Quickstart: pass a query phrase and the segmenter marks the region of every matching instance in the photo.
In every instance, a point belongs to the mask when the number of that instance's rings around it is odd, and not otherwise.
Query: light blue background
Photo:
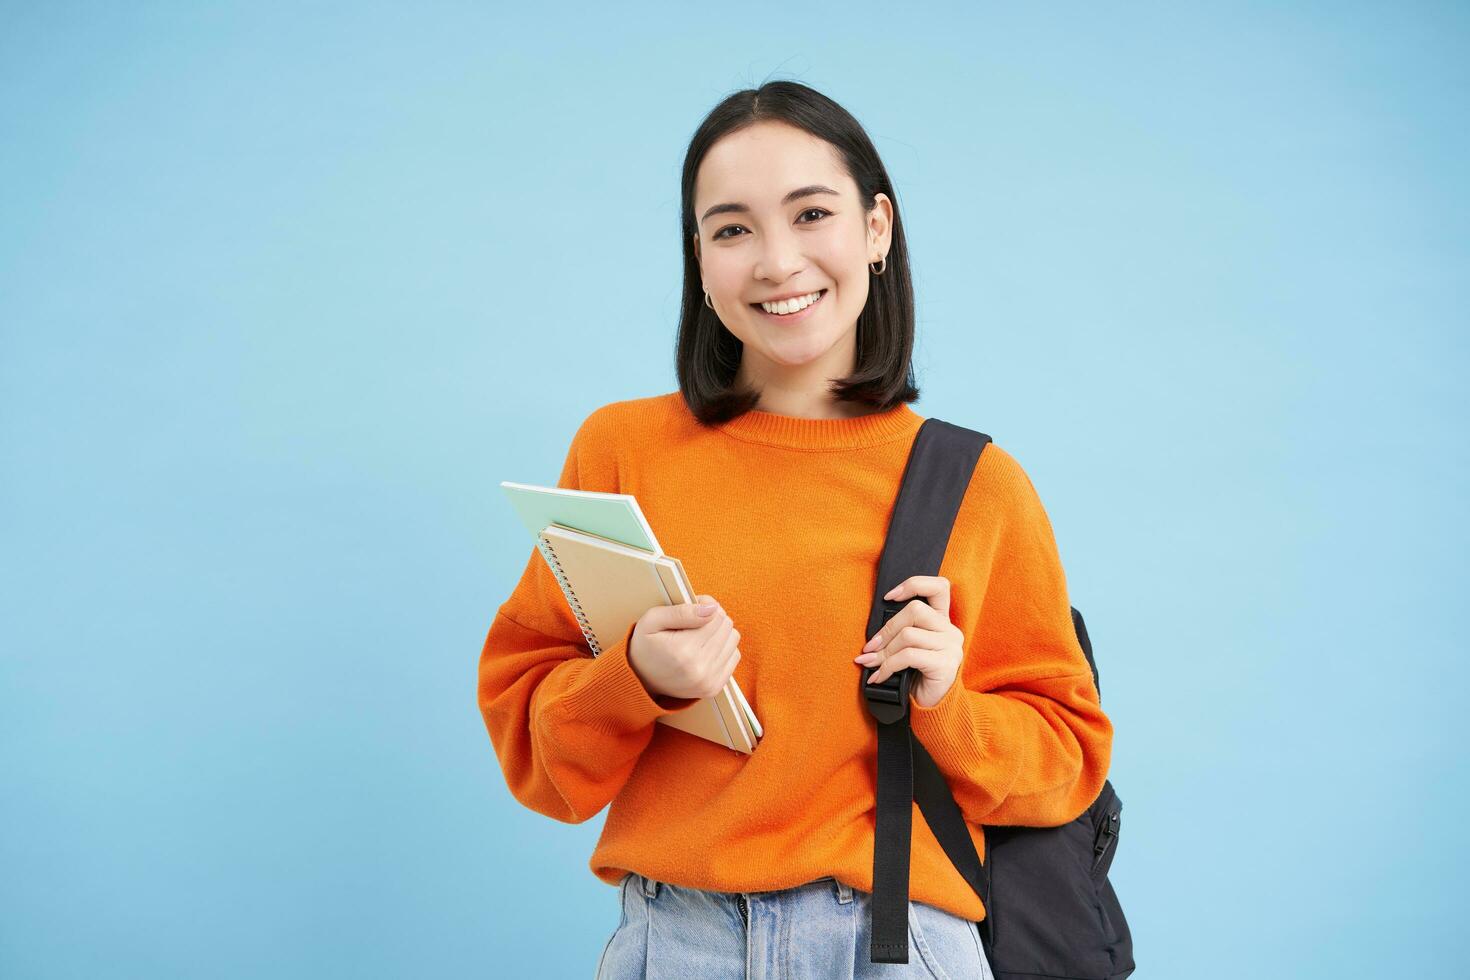
[[[1453,723],[1464,697],[1467,459],[1467,12],[1454,4],[1062,4],[912,9],[886,4],[597,7],[589,5],[4,4],[0,37],[0,622],[0,975],[11,978],[590,976],[618,906],[586,864],[604,818],[566,826],[522,808],[509,794],[475,703],[475,668],[486,629],[531,552],[497,482],[553,482],[576,424],[601,403],[675,390],[672,355],[679,285],[678,172],[687,139],[725,94],[772,77],[801,79],[841,101],[868,127],[894,178],[913,256],[920,326],[917,411],[986,430],[1027,468],[1053,520],[1074,601],[1089,621],[1117,734],[1112,777],[1125,803],[1123,841],[1111,876],[1130,916],[1142,978],[1462,976],[1467,768]]]

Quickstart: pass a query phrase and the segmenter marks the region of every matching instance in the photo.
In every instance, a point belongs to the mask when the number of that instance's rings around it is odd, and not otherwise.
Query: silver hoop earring
[[[713,310],[714,308],[710,300],[709,294],[706,290],[704,293],[704,302],[709,308]]]
[[[870,269],[874,275],[882,275],[886,270],[886,255],[877,263],[869,263]],[[873,268],[874,264],[878,266],[878,268]]]

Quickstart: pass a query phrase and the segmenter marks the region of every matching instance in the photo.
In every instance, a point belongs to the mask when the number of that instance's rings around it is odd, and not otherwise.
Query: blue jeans
[[[740,908],[741,894],[691,889],[627,873],[620,886],[622,910],[620,922],[606,944],[597,965],[596,980],[864,980],[868,978],[939,978],[943,980],[995,980],[983,951],[977,924],[921,902],[909,901],[910,952],[908,964],[873,963],[870,959],[872,895],[827,877],[784,890],[744,893],[748,926]]]

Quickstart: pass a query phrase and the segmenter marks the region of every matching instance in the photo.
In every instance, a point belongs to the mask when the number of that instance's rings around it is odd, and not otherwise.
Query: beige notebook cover
[[[552,523],[538,537],[538,545],[561,586],[594,655],[620,640],[650,606],[692,602],[695,594],[678,559],[660,556],[591,533]],[[748,754],[759,742],[760,726],[733,677],[717,695],[660,718],[659,722]]]

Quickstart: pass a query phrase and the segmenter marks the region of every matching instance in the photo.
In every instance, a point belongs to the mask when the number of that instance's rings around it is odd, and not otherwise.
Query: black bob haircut
[[[882,161],[866,132],[852,115],[830,98],[801,83],[779,79],[729,95],[707,114],[690,141],[682,169],[681,235],[684,257],[684,280],[676,353],[676,371],[682,396],[696,418],[706,425],[727,421],[755,407],[761,392],[734,384],[744,344],[726,329],[714,311],[705,304],[701,277],[693,243],[698,231],[693,199],[696,174],[705,154],[721,137],[766,120],[788,123],[834,146],[856,185],[864,211],[873,209],[878,191],[888,196],[893,206],[891,240],[883,275],[869,276],[870,293],[856,324],[854,372],[830,384],[834,399],[869,405],[879,412],[919,398],[912,367],[915,325],[914,300],[908,255],[896,195]]]

